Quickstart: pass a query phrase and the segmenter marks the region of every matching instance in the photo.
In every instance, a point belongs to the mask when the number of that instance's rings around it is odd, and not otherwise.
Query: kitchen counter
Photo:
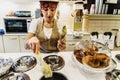
[[[69,80],[81,80],[79,79],[86,80],[96,80],[97,77],[97,80],[105,80],[105,75],[104,73],[102,74],[97,73],[99,74],[92,74],[85,72],[77,67],[75,63],[73,62],[71,54],[73,53],[71,52],[58,52],[60,53],[56,53],[46,54],[44,52],[43,57],[44,57],[48,55],[55,54],[59,55],[59,56],[63,57],[63,58],[65,61],[65,65],[61,70],[55,71],[61,73],[67,77],[68,79]],[[36,57],[38,62],[36,66],[32,69],[24,73],[28,74],[31,80],[39,80],[43,75],[41,71],[40,65],[39,65],[40,63],[38,59],[35,54],[34,55],[31,51],[31,53],[0,53],[0,56],[4,58],[4,57],[7,58],[5,57],[10,57],[14,60],[20,57],[21,56],[30,55]],[[114,59],[115,54],[120,54],[120,51],[112,51],[112,56]],[[117,68],[120,69],[120,63],[115,59],[117,63],[118,67],[117,65]]]

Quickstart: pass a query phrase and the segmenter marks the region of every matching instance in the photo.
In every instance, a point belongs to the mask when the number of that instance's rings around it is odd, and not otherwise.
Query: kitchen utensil
[[[62,69],[64,67],[65,63],[62,57],[57,55],[49,55],[43,58],[46,63],[49,64],[50,64],[52,71],[56,71]]]
[[[51,78],[46,79],[44,76],[39,80],[68,80],[65,75],[61,74],[62,73],[53,72],[53,77]]]
[[[53,74],[51,69],[50,65],[49,65],[45,62],[42,60],[42,55],[39,50],[38,55],[38,57],[40,61],[42,69],[43,75],[44,73],[45,78],[49,78],[52,77]]]

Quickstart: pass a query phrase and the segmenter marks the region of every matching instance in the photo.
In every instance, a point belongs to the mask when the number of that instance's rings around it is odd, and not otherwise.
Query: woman
[[[40,1],[40,9],[42,13],[43,17],[32,21],[30,26],[26,40],[26,45],[28,46],[25,46],[30,48],[28,49],[32,49],[35,53],[38,53],[38,51],[45,53],[56,52],[64,50],[66,46],[65,47],[66,43],[64,38],[62,39],[61,39],[57,24],[57,22],[54,18],[58,4],[58,1],[60,0],[53,0],[49,1],[47,0],[45,1]]]

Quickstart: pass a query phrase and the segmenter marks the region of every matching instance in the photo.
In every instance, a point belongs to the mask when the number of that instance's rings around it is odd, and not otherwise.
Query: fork
[[[45,78],[49,78],[52,77],[53,73],[51,69],[50,65],[49,65],[43,60],[42,59],[42,55],[39,50],[37,57],[38,56],[39,59],[41,64],[42,71],[45,77]]]

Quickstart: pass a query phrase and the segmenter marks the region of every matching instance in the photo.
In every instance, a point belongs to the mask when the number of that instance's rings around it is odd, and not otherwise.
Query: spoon
[[[42,55],[39,50],[38,55],[38,57],[41,63],[42,69],[43,75],[44,73],[45,78],[49,78],[52,77],[53,73],[51,69],[50,65],[49,65],[44,61],[42,59]]]

